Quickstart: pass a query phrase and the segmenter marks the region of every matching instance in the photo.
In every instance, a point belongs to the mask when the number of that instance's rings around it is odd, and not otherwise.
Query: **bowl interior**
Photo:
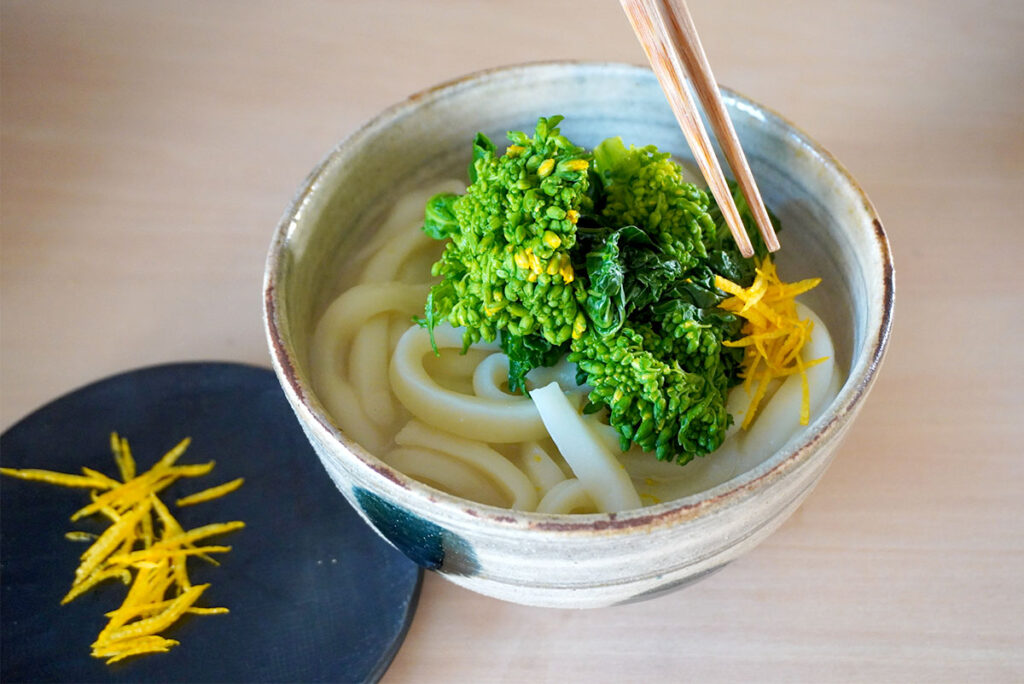
[[[324,424],[331,422],[311,389],[306,352],[318,316],[334,296],[389,208],[401,195],[446,178],[465,179],[473,135],[482,130],[501,146],[509,129],[531,131],[539,116],[563,114],[562,132],[576,143],[591,148],[608,136],[620,135],[627,144],[653,144],[683,159],[691,158],[687,145],[653,75],[648,69],[626,65],[558,63],[522,66],[486,72],[421,93],[381,114],[339,145],[310,175],[279,227],[268,263],[268,297],[273,299],[273,313],[268,315],[272,346],[287,356],[293,391]],[[780,217],[782,250],[778,255],[780,272],[787,281],[821,275],[823,283],[805,299],[822,318],[833,336],[839,366],[847,379],[832,405],[815,421],[801,443],[791,444],[754,470],[766,473],[844,413],[852,414],[870,383],[885,346],[891,312],[892,274],[884,233],[871,205],[856,184],[829,154],[779,116],[730,91],[722,93],[767,205]]]

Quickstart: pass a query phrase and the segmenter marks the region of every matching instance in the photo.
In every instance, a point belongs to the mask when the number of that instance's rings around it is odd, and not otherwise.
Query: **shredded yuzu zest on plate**
[[[807,279],[792,283],[785,283],[780,280],[773,262],[766,258],[757,262],[755,279],[750,287],[745,288],[721,276],[715,275],[715,286],[733,296],[719,303],[720,308],[742,317],[745,321],[742,331],[744,337],[734,341],[723,341],[724,346],[744,347],[744,361],[741,373],[747,393],[756,381],[757,385],[741,426],[745,430],[752,424],[760,404],[766,395],[772,380],[800,373],[802,396],[800,419],[802,425],[809,424],[810,396],[806,369],[824,361],[826,357],[805,362],[800,356],[804,346],[810,340],[813,324],[810,319],[800,320],[797,313],[795,297],[812,289],[822,282],[820,278]]]
[[[110,664],[134,656],[167,651],[180,642],[158,635],[186,614],[209,615],[228,613],[228,608],[194,606],[209,584],[193,585],[187,573],[187,557],[196,556],[217,565],[209,554],[231,551],[231,546],[195,544],[202,540],[244,528],[243,521],[209,524],[185,531],[157,495],[179,479],[206,476],[215,464],[175,465],[190,443],[189,439],[182,440],[145,473],[136,474],[137,466],[127,440],[112,432],[110,446],[121,481],[89,468],[82,468],[82,476],[44,470],[0,468],[0,474],[67,487],[90,489],[91,503],[72,514],[72,522],[88,515],[101,515],[111,523],[101,535],[80,531],[67,532],[67,540],[93,542],[81,555],[72,587],[60,602],[64,605],[105,580],[116,579],[130,586],[122,606],[106,614],[108,622],[92,645],[92,655]],[[243,477],[176,500],[179,507],[212,500],[233,492],[243,484]]]
[[[179,499],[175,502],[178,507],[183,507],[211,500],[227,494],[239,488],[244,482],[244,478],[237,478],[237,479],[193,494]]]

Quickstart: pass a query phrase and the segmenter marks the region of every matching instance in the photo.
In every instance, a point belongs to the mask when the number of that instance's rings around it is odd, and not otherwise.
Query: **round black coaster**
[[[127,587],[108,581],[66,605],[60,606],[86,545],[66,540],[63,533],[75,529],[99,532],[106,526],[99,520],[68,521],[70,514],[88,502],[88,492],[0,476],[0,680],[5,681],[257,682],[372,681],[381,677],[405,636],[418,598],[423,571],[375,535],[343,498],[320,465],[270,370],[232,363],[180,363],[141,369],[105,379],[63,396],[20,421],[0,437],[0,465],[13,468],[39,468],[77,474],[83,465],[117,476],[108,435],[114,430],[128,439],[141,473],[187,435],[193,440],[179,464],[217,461],[213,473],[199,480],[181,480],[161,496],[166,501],[243,476],[243,487],[221,499],[173,510],[185,529],[215,522],[244,520],[246,528],[217,538],[213,543],[232,545],[233,551],[218,555],[219,568],[195,559],[188,562],[193,583],[211,583],[199,604],[229,607],[229,615],[187,616],[161,634],[182,642],[168,652],[130,659],[109,666],[90,656],[90,645],[107,620],[103,614],[120,606]]]

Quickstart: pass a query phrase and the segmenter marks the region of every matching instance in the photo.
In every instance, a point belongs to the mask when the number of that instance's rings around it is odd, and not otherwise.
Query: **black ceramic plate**
[[[104,613],[119,607],[127,588],[111,581],[61,607],[84,545],[63,538],[68,529],[103,530],[102,521],[69,522],[69,515],[87,501],[88,492],[0,477],[0,635],[0,678],[5,682],[32,681],[291,682],[376,680],[383,674],[405,635],[417,601],[422,575],[416,566],[377,537],[344,500],[321,467],[270,370],[227,363],[188,363],[151,367],[106,379],[64,396],[20,421],[0,437],[0,464],[11,468],[33,467],[75,473],[84,465],[116,474],[109,448],[110,430],[128,438],[141,472],[186,435],[193,442],[179,463],[217,462],[211,476],[178,482],[164,500],[243,476],[244,487],[222,499],[175,510],[185,529],[208,523],[242,519],[248,527],[217,539],[234,550],[219,556],[220,567],[189,561],[193,583],[211,582],[199,604],[229,607],[228,615],[188,616],[162,634],[182,642],[167,653],[126,660],[109,666],[89,655],[90,645],[105,622]]]

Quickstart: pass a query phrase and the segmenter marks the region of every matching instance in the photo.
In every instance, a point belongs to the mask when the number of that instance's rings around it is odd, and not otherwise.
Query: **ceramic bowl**
[[[419,483],[390,468],[336,427],[311,386],[306,351],[317,316],[336,293],[334,284],[349,254],[369,237],[384,211],[402,194],[445,178],[464,178],[473,136],[478,130],[501,142],[507,129],[531,130],[539,115],[564,114],[563,132],[576,143],[590,148],[607,136],[621,135],[627,143],[652,144],[686,157],[688,148],[650,70],[623,64],[560,62],[509,67],[479,73],[421,92],[378,115],[332,150],[305,180],[274,234],[264,277],[265,325],[274,367],[289,401],[326,470],[344,496],[383,537],[417,563],[471,590],[517,603],[562,607],[596,607],[652,597],[705,576],[757,545],[793,513],[821,478],[872,386],[885,351],[893,312],[893,270],[887,237],[871,203],[846,170],[819,145],[774,112],[728,90],[722,93],[766,202],[782,220],[780,271],[822,275],[824,282],[807,301],[823,318],[834,338],[838,363],[847,376],[836,399],[802,434],[758,466],[710,490],[677,500],[619,514],[555,515],[516,512],[473,503]]]

